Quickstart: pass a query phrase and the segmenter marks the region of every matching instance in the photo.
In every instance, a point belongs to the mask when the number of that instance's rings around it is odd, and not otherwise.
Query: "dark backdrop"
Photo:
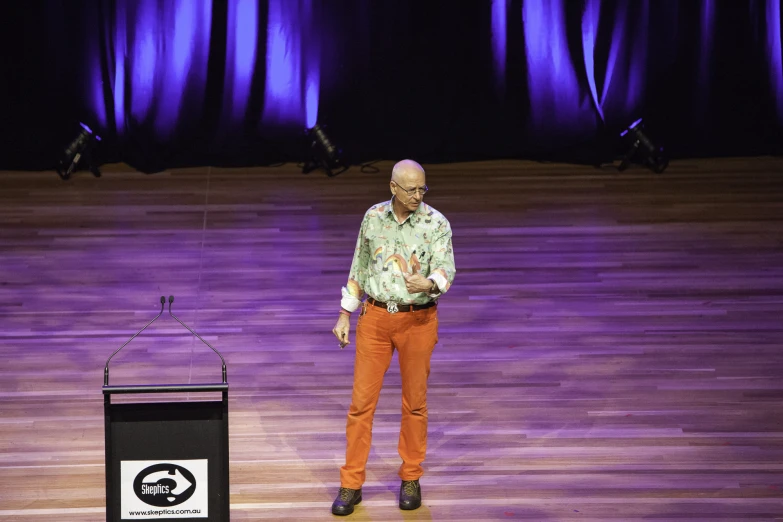
[[[617,133],[642,116],[648,133],[672,157],[780,153],[783,122],[783,69],[781,65],[780,0],[468,0],[464,2],[407,0],[28,0],[0,6],[0,49],[2,117],[0,169],[48,169],[54,165],[63,148],[79,131],[81,121],[101,135],[100,153],[102,161],[124,161],[146,172],[187,165],[258,165],[307,159],[305,130],[320,122],[352,163],[407,157],[433,162],[512,157],[595,163],[610,160],[623,150]]]

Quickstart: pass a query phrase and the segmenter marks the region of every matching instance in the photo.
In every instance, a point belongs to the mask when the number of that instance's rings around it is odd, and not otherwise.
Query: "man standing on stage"
[[[347,285],[343,288],[340,315],[333,331],[342,348],[349,343],[350,314],[359,308],[356,333],[356,349],[352,401],[348,412],[346,432],[347,443],[345,464],[340,470],[341,487],[331,509],[334,515],[349,515],[362,499],[361,489],[366,477],[365,468],[371,445],[373,419],[385,374],[390,365],[394,349],[398,351],[402,388],[402,415],[398,449],[402,462],[398,472],[401,480],[399,507],[405,510],[417,509],[421,504],[420,479],[426,451],[428,414],[426,396],[431,356],[438,339],[437,300],[451,286],[455,275],[451,226],[443,215],[422,201],[427,189],[423,167],[413,160],[402,160],[393,167],[390,185],[392,200],[374,205],[366,212],[362,221]]]

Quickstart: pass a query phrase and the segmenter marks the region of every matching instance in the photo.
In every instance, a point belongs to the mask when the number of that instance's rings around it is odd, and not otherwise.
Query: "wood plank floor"
[[[783,161],[779,157],[675,161],[665,173],[508,161],[428,166],[429,202],[451,219],[458,277],[440,303],[440,343],[434,355],[429,398],[430,436],[421,510],[403,513],[396,507],[400,381],[395,361],[389,371],[377,414],[364,500],[349,520],[722,521],[783,520]],[[328,520],[343,457],[345,414],[350,400],[352,349],[340,351],[331,332],[361,217],[368,206],[388,198],[389,162],[381,162],[381,173],[363,173],[355,168],[333,179],[316,172],[305,176],[294,166],[246,169],[193,168],[145,176],[120,165],[105,167],[102,179],[83,172],[64,183],[54,173],[2,172],[0,183],[0,518],[23,521],[99,521],[105,513],[102,372],[107,356],[158,313],[160,295],[175,295],[174,312],[226,355],[230,387],[231,520]],[[221,369],[214,355],[165,314],[112,362],[112,384],[219,381]]]

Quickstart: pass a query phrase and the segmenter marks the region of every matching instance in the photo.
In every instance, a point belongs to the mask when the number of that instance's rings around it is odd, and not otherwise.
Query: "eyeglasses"
[[[393,181],[398,188],[405,192],[408,196],[412,196],[416,193],[420,193],[423,197],[429,190],[427,186],[412,188],[414,189],[407,189],[401,186],[397,183]]]

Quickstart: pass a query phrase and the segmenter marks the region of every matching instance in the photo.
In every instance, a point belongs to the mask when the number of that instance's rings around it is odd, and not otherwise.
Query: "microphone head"
[[[174,299],[174,296],[172,295],[170,296],[169,297],[169,303],[173,303]]]
[[[165,296],[161,296],[160,299],[161,304],[164,304],[165,302]]]

